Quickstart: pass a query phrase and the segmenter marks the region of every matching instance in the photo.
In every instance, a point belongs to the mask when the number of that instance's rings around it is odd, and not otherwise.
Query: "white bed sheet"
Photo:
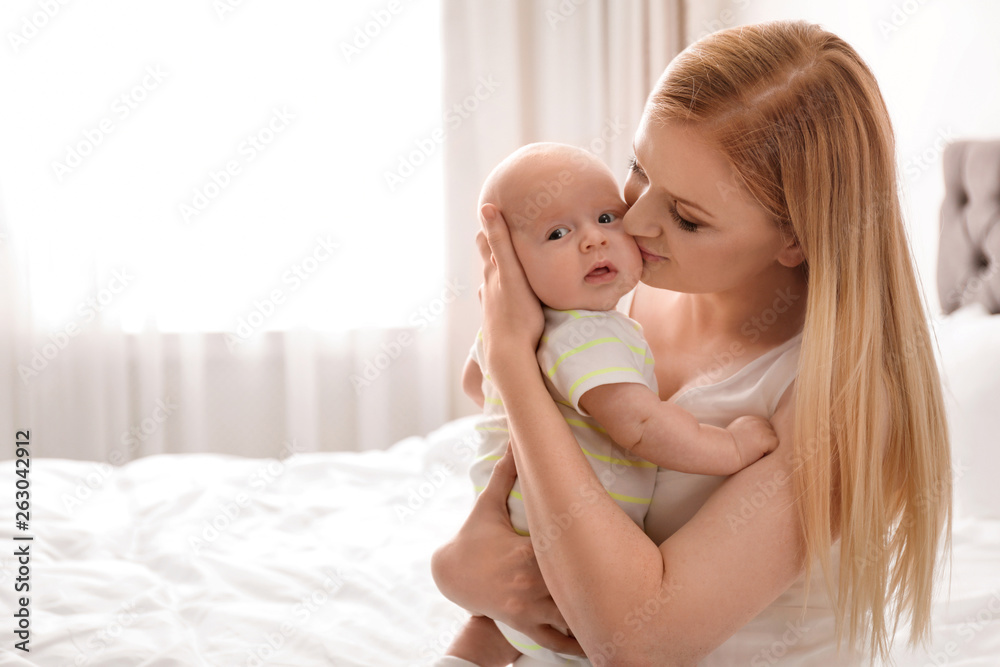
[[[893,653],[898,667],[1000,667],[1000,520],[959,517],[952,527],[953,550],[951,563],[945,563],[941,586],[936,592],[933,610],[933,636],[930,646],[911,652],[905,645],[909,633],[900,632]]]
[[[12,665],[78,666],[263,665],[421,665],[440,654],[466,616],[437,592],[428,570],[432,550],[453,534],[471,507],[472,491],[466,474],[474,440],[471,418],[450,423],[426,438],[404,439],[387,451],[358,454],[298,454],[282,461],[203,455],[147,457],[117,469],[67,460],[41,459],[32,461],[31,653],[15,651],[10,611],[0,633],[0,663]],[[935,602],[935,633],[931,647],[912,653],[899,644],[894,653],[900,667],[933,665],[1000,666],[1000,521],[964,517],[955,523],[951,599]],[[0,595],[5,610],[14,609],[13,511],[0,527]],[[0,462],[0,493],[12,497],[15,477],[12,461]]]
[[[209,455],[152,456],[111,471],[110,466],[55,459],[35,459],[31,465],[31,636],[29,654],[14,649],[12,616],[0,625],[0,663],[14,665],[131,667],[185,665],[421,665],[442,652],[466,615],[438,593],[428,570],[432,551],[456,531],[474,498],[466,473],[470,451],[459,444],[472,432],[468,419],[450,424],[425,439],[409,437],[386,451],[351,454],[298,454],[281,461]],[[4,610],[14,609],[14,520],[11,502],[0,529],[0,599]],[[0,491],[13,498],[14,462],[0,461]]]

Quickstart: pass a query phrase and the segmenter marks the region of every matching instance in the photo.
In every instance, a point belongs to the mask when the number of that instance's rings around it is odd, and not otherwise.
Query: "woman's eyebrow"
[[[688,207],[700,211],[704,215],[711,219],[714,219],[714,216],[702,207],[695,203],[685,199],[675,196],[668,192],[666,192],[667,195],[676,201],[683,204]]]
[[[695,209],[708,218],[714,220],[715,216],[699,205],[689,200],[676,196],[669,192],[663,189],[664,193],[671,199],[675,201],[683,204],[689,208]],[[645,172],[638,163],[638,159],[636,155],[635,146],[633,142],[633,153],[629,161],[630,170],[641,172],[645,176]]]

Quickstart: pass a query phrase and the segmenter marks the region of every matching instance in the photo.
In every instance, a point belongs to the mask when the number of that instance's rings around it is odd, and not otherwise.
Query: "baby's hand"
[[[726,428],[734,437],[741,461],[744,467],[754,462],[777,447],[778,439],[773,428],[768,420],[757,416],[743,416],[734,420]]]

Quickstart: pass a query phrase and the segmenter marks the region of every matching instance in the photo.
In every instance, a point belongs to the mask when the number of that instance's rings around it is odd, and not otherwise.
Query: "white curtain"
[[[445,109],[453,113],[454,125],[445,144],[445,175],[448,273],[477,288],[482,281],[481,267],[473,240],[479,226],[476,205],[482,180],[500,160],[522,144],[537,141],[556,141],[588,148],[602,158],[623,181],[633,138],[647,95],[668,63],[684,46],[684,3],[680,0],[505,0],[490,2],[443,0],[443,16]],[[457,378],[480,320],[476,289],[470,289],[459,299],[448,320],[450,374]],[[451,414],[469,414],[476,408],[452,383]]]
[[[645,97],[669,60],[683,46],[683,13],[680,0],[501,0],[485,3],[457,0],[261,3],[191,0],[152,5],[114,0],[52,5],[48,14],[31,0],[6,2],[1,16],[13,27],[0,80],[9,101],[0,108],[0,427],[31,430],[34,454],[120,463],[150,454],[199,451],[275,457],[296,451],[374,449],[476,410],[459,389],[460,372],[480,319],[476,291],[482,276],[473,240],[478,224],[475,205],[482,180],[496,163],[519,145],[543,139],[591,148],[622,176]]]
[[[315,0],[287,3],[187,0],[168,3],[136,3],[118,0],[72,3],[11,0],[0,11],[6,34],[0,75],[0,257],[0,428],[11,439],[16,429],[31,429],[33,454],[117,463],[152,454],[193,451],[278,457],[290,451],[359,450],[385,447],[402,437],[429,432],[447,419],[446,318],[453,302],[471,288],[443,270],[441,151],[435,135],[442,127],[439,3],[329,2]]]

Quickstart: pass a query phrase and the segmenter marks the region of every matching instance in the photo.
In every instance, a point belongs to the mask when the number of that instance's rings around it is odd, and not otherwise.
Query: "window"
[[[28,267],[31,308],[38,327],[50,330],[96,320],[129,330],[244,332],[303,327],[330,331],[401,324],[443,281],[443,209],[440,131],[442,127],[439,7],[437,2],[337,2],[259,3],[230,0],[171,3],[54,3],[43,21],[39,4],[27,4],[8,35],[9,58],[0,77],[8,102],[2,106],[0,176],[9,231]]]

